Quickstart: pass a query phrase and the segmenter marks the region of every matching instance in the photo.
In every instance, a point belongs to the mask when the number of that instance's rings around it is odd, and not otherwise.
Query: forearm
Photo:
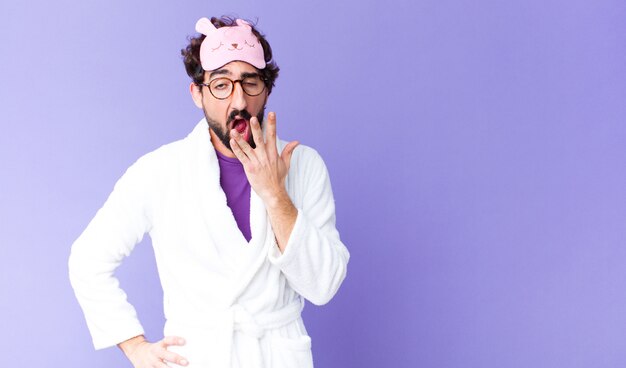
[[[97,350],[113,346],[129,338],[143,334],[143,329],[133,306],[128,302],[126,294],[119,286],[119,280],[114,276],[114,271],[120,263],[119,258],[108,256],[107,245],[115,244],[107,240],[106,231],[97,231],[93,229],[85,232],[73,245],[68,264],[69,278],[77,299],[85,315],[86,322],[92,337],[94,346]],[[96,225],[97,221],[91,223]]]
[[[335,206],[328,174],[323,162],[314,152],[304,150],[299,158],[299,166],[293,173],[292,180],[288,187],[293,189],[294,203],[297,209],[295,221],[290,229],[287,245],[282,253],[275,247],[270,250],[268,256],[271,263],[280,268],[294,290],[313,303],[320,305],[329,301],[337,292],[347,273],[347,266],[350,256],[347,249],[341,240],[335,224]]]
[[[294,290],[314,304],[319,305],[327,303],[335,294],[346,276],[349,253],[339,238],[337,231],[326,226],[321,227],[309,218],[310,216],[301,210],[291,231],[288,245],[284,253],[280,254],[278,250],[270,251],[268,260],[280,268]]]
[[[266,208],[280,252],[283,253],[287,244],[297,218],[298,212],[296,208],[293,204],[286,191],[281,191],[270,199],[266,201]]]

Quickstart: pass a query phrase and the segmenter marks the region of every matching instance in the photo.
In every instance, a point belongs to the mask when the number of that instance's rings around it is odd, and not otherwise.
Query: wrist
[[[278,190],[268,195],[263,200],[267,210],[270,212],[273,210],[284,207],[286,203],[291,203],[291,200],[286,190],[283,188],[282,190]]]
[[[145,335],[140,335],[124,341],[118,344],[118,346],[128,358],[136,349],[138,346],[146,342],[148,342],[147,341],[144,336]]]

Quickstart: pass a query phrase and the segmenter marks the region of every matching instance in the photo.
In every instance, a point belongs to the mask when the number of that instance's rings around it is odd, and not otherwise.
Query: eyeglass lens
[[[232,93],[234,88],[234,83],[239,82],[241,85],[245,93],[250,96],[256,96],[263,92],[265,85],[259,76],[243,78],[245,79],[238,81],[233,81],[227,78],[217,78],[210,82],[209,87],[212,94],[217,98],[221,98],[221,99],[229,97]]]

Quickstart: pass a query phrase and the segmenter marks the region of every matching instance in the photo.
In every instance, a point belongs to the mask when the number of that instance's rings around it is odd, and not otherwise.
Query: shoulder
[[[209,139],[208,126],[203,118],[186,137],[177,140],[170,143],[165,144],[158,148],[140,157],[134,164],[139,166],[158,170],[169,169],[173,166],[177,166],[184,162],[188,161],[197,151],[199,142]]]
[[[208,138],[207,125],[203,118],[186,137],[177,140],[163,145],[156,149],[140,157],[133,165],[148,169],[159,170],[179,165],[183,161],[188,161],[189,157],[193,155],[196,151],[198,141]]]
[[[303,144],[299,144],[294,150],[291,159],[291,167],[308,166],[306,167],[315,166],[323,166],[324,162],[321,156],[318,151],[311,147]],[[278,151],[281,152],[284,148],[288,142],[278,139],[277,145],[278,147]]]
[[[328,171],[323,159],[316,149],[306,145],[300,144],[295,148],[291,158],[288,177],[290,182],[297,187],[306,188],[316,187],[329,181]],[[278,145],[280,153],[288,142],[278,140]]]
[[[131,165],[130,169],[147,173],[158,171],[170,166],[179,160],[184,151],[185,146],[184,143],[184,139],[166,144],[152,151],[141,156]]]

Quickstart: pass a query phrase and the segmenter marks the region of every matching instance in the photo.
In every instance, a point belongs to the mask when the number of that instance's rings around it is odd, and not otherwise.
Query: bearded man
[[[69,261],[70,280],[83,311],[96,349],[118,345],[135,368],[164,367],[312,367],[311,340],[300,317],[305,298],[315,305],[325,304],[335,295],[346,275],[349,253],[336,230],[334,201],[327,169],[316,151],[295,141],[288,143],[276,138],[276,114],[270,111],[265,119],[265,107],[279,70],[266,39],[252,24],[243,20],[223,17],[199,20],[195,27],[199,33],[182,52],[187,73],[191,77],[190,92],[195,105],[203,110],[204,117],[186,138],[163,146],[137,160],[118,181],[108,199],[73,245]],[[164,295],[165,337],[156,343],[147,341],[136,313],[114,275],[114,271],[147,232],[151,237]]]

